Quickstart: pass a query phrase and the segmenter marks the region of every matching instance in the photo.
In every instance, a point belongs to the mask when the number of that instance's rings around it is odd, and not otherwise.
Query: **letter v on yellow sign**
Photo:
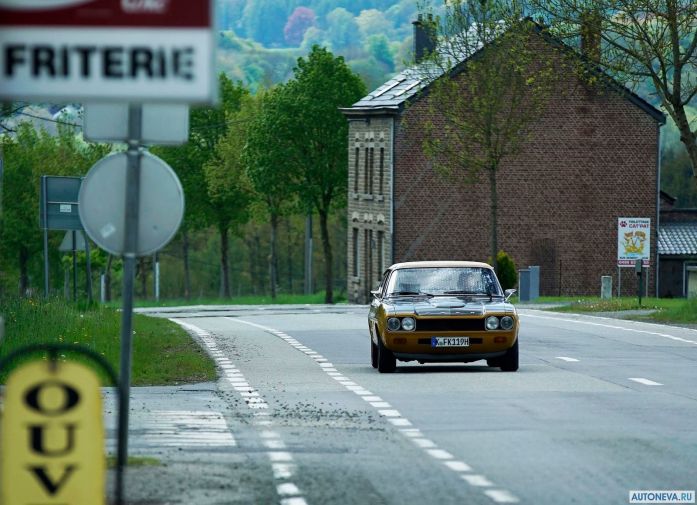
[[[9,377],[6,385],[4,410],[0,425],[2,442],[0,485],[0,503],[7,505],[61,504],[68,505],[105,505],[105,475],[104,434],[99,380],[93,371],[79,363],[38,361],[17,368]]]

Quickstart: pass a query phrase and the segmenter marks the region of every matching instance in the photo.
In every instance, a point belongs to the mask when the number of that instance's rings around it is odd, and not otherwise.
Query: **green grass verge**
[[[270,296],[256,296],[252,295],[227,298],[192,298],[188,300],[183,298],[169,299],[165,299],[158,302],[154,300],[135,300],[135,307],[165,307],[180,306],[203,305],[261,305],[280,304],[284,305],[289,304],[325,304],[325,292],[319,292],[310,295],[292,294],[278,294],[275,300]],[[334,303],[347,303],[346,293],[338,293],[334,292]],[[120,301],[115,301],[107,304],[110,307],[116,308],[120,307]]]
[[[652,314],[644,316],[640,315],[633,316],[632,319],[649,320],[663,322],[686,323],[697,323],[697,299],[667,298],[642,298],[640,306],[637,297],[625,297],[606,300],[595,297],[541,297],[532,303],[536,304],[540,303],[561,304],[560,306],[548,308],[552,311],[576,313],[611,312],[618,312],[632,310],[654,310]],[[524,308],[526,304],[516,303],[517,307]]]
[[[114,368],[118,375],[120,349],[121,313],[111,308],[91,308],[82,310],[60,299],[42,300],[9,298],[0,301],[0,312],[5,318],[5,336],[0,346],[0,358],[25,345],[41,343],[61,343],[85,345],[103,356]],[[134,326],[132,376],[132,385],[169,385],[214,380],[216,376],[213,362],[182,328],[168,320],[148,317],[135,314],[133,322]],[[7,373],[0,370],[0,381],[4,382]],[[73,359],[85,361],[75,354]],[[105,374],[100,373],[106,386]]]

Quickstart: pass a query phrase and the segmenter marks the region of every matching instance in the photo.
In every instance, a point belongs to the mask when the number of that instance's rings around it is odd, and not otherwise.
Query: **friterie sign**
[[[617,265],[620,267],[634,267],[637,259],[641,259],[643,267],[650,267],[651,218],[618,218],[618,229],[617,233],[618,243],[618,250]]]
[[[212,2],[208,0],[0,0],[0,97],[25,100],[126,101],[158,101],[195,103],[211,102],[215,97],[214,48]]]

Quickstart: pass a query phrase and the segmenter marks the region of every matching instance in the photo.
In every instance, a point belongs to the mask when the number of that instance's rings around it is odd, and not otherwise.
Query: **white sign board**
[[[217,85],[214,64],[214,46],[212,2],[207,0],[61,0],[49,2],[45,0],[0,0],[0,98],[28,100],[151,102],[203,103],[215,101]]]
[[[641,259],[644,267],[650,267],[651,235],[651,218],[627,218],[619,217],[618,221],[617,236],[618,244],[617,263],[618,267],[634,267],[637,259]]]
[[[189,130],[189,107],[185,104],[146,103],[142,105],[141,137],[141,144],[174,145],[188,142]],[[128,142],[129,120],[129,104],[97,103],[95,104],[83,104],[84,109],[83,122],[83,135],[86,140],[94,142]]]

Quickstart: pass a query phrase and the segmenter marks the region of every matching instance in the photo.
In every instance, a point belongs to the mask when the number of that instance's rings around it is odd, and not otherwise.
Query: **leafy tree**
[[[326,49],[314,46],[307,58],[299,58],[294,73],[294,78],[281,88],[278,97],[280,101],[275,131],[280,140],[281,154],[290,162],[292,169],[290,177],[294,191],[306,209],[314,209],[319,213],[321,237],[325,262],[325,303],[333,303],[333,269],[332,252],[327,221],[332,210],[345,204],[347,188],[347,163],[346,159],[348,127],[345,119],[338,109],[349,106],[366,94],[365,86],[358,76],[351,71],[342,57],[336,57]]]
[[[326,32],[333,51],[338,51],[353,46],[358,46],[360,43],[360,31],[353,15],[347,10],[343,8],[336,8],[326,16],[326,21],[327,27]]]
[[[549,23],[552,30],[562,37],[594,37],[602,43],[600,52],[594,57],[596,63],[619,79],[630,84],[639,85],[647,80],[651,82],[662,106],[674,121],[680,133],[680,139],[688,153],[694,176],[697,177],[697,132],[690,120],[687,109],[697,95],[697,3],[691,0],[532,0],[531,4]]]
[[[376,9],[368,9],[362,11],[356,19],[356,21],[363,38],[366,39],[371,36],[380,35],[386,35],[391,34],[393,27],[393,22],[382,12]]]
[[[44,130],[37,131],[30,122],[21,122],[17,128],[14,137],[5,136],[0,138],[4,155],[4,171],[3,190],[5,197],[3,203],[3,212],[0,218],[0,254],[5,261],[14,263],[18,275],[20,296],[26,295],[30,287],[30,269],[33,264],[38,277],[40,278],[42,241],[38,224],[40,180],[41,175],[84,175],[91,166],[109,151],[109,146],[87,145],[81,141],[72,127],[59,125],[58,136],[53,136]]]
[[[510,256],[505,251],[499,251],[497,255],[497,260],[496,262],[498,266],[497,275],[502,287],[504,290],[514,288],[516,287],[518,280],[517,270],[515,264]]]
[[[426,28],[438,37],[438,49],[431,54],[426,62],[416,67],[417,75],[431,86],[425,100],[428,113],[420,126],[424,131],[423,149],[436,171],[449,179],[467,185],[488,181],[490,197],[490,254],[495,268],[498,249],[498,202],[497,175],[504,161],[517,153],[528,136],[528,129],[539,116],[551,92],[557,72],[552,66],[560,64],[560,58],[540,58],[531,23],[521,17],[515,1],[477,0],[453,0],[444,4],[442,21],[424,21]]]
[[[222,274],[220,280],[222,292],[229,297],[228,246],[227,235],[231,226],[236,220],[235,215],[229,215],[228,203],[221,193],[216,193],[216,197],[211,196],[211,187],[204,168],[213,158],[219,139],[225,135],[229,124],[228,115],[239,110],[241,98],[247,94],[247,90],[239,84],[235,84],[223,73],[219,75],[220,96],[220,105],[216,107],[196,107],[191,109],[189,142],[181,146],[153,148],[153,152],[169,163],[178,175],[182,184],[187,202],[184,220],[181,231],[184,268],[184,293],[187,298],[191,296],[191,285],[189,261],[189,235],[191,231],[211,225],[215,225],[221,235],[220,261]]]
[[[283,85],[266,92],[262,91],[258,93],[255,99],[248,100],[243,108],[249,124],[249,129],[243,154],[248,176],[269,218],[271,227],[269,266],[271,292],[272,298],[276,298],[278,282],[278,227],[280,218],[288,213],[295,199],[293,193],[289,191],[288,183],[289,175],[293,168],[291,161],[287,156],[287,142],[291,140],[278,135],[279,123],[283,124],[289,111],[285,107]]]
[[[306,7],[297,7],[290,16],[284,28],[284,37],[287,44],[295,46],[299,45],[303,40],[306,31],[315,24],[316,16],[313,10]]]

